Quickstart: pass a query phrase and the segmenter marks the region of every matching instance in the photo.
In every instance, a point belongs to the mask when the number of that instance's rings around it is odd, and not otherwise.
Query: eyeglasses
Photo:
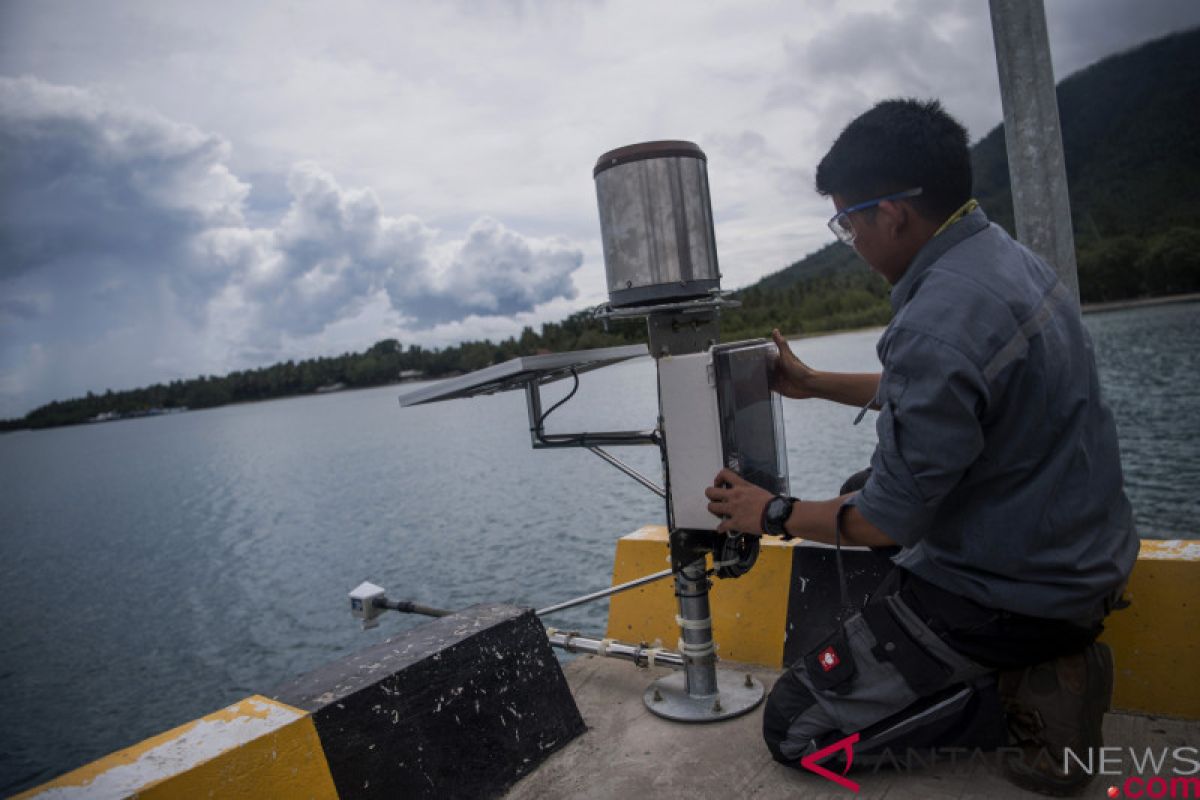
[[[873,207],[885,201],[897,200],[915,197],[922,194],[923,189],[919,187],[857,204],[842,210],[828,221],[828,227],[842,243],[852,245],[857,236],[849,219],[850,214]]]

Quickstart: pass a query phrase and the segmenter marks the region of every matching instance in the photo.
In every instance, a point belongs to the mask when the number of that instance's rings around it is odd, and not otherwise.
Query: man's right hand
[[[806,399],[816,396],[812,383],[816,373],[793,354],[788,343],[779,330],[775,329],[772,333],[772,338],[778,348],[779,354],[770,377],[770,388],[783,396],[795,399]]]
[[[858,407],[872,403],[878,392],[880,377],[879,373],[855,373],[823,372],[812,369],[796,357],[779,330],[772,331],[772,337],[779,351],[769,381],[771,389],[786,397],[798,399],[819,398]]]

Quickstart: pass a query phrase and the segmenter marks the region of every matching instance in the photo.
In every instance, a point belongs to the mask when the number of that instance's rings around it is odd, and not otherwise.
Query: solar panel
[[[399,398],[401,406],[406,407],[452,399],[471,397],[522,388],[532,382],[544,384],[570,375],[572,370],[580,373],[649,354],[645,344],[632,345],[519,357],[463,375],[439,381],[403,395]]]

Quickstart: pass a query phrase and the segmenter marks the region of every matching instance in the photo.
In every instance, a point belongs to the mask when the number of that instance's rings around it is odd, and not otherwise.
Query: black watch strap
[[[797,502],[797,498],[780,495],[775,495],[764,507],[760,526],[765,534],[781,537],[785,540],[793,538],[786,530],[786,521],[790,517],[794,503]]]

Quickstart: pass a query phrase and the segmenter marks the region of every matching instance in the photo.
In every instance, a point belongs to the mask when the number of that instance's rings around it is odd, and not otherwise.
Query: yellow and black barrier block
[[[1186,666],[1200,663],[1200,631],[1195,618],[1200,606],[1200,540],[1144,540],[1126,592],[1130,606],[1109,616],[1102,639],[1112,647],[1115,660],[1114,708],[1129,711],[1200,720],[1200,684]],[[763,537],[757,562],[749,573],[737,579],[715,580],[710,594],[714,637],[723,660],[780,668],[795,661],[826,632],[841,605],[833,548],[824,545]],[[611,600],[607,636],[626,641],[660,641],[673,647],[679,634],[673,581],[661,580],[614,596]],[[667,529],[662,526],[646,526],[618,540],[613,572],[614,586],[663,569],[668,565]],[[860,604],[890,566],[887,560],[865,548],[842,548],[851,603]]]
[[[543,627],[531,610],[505,605],[478,605],[430,622],[309,673],[277,691],[274,698],[255,695],[225,709],[125,749],[62,776],[18,797],[57,800],[109,798],[219,798],[223,800],[496,797],[586,729]]]
[[[586,728],[540,622],[529,609],[497,604],[475,606],[423,625],[387,641],[316,670],[278,691],[276,699],[310,712],[340,798],[496,797]]]
[[[15,800],[90,800],[136,797],[140,800],[170,800],[213,797],[225,800],[258,800],[262,798],[310,798],[314,800],[336,800],[337,794],[311,716],[304,711],[256,694],[221,710],[114,753],[16,796]]]

